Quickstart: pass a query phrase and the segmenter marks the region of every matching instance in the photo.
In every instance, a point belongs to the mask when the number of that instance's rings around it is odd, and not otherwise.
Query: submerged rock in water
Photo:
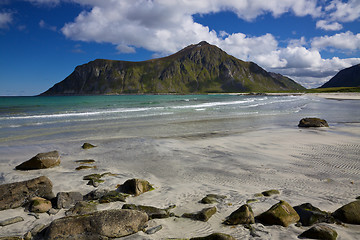
[[[272,206],[270,209],[256,217],[256,219],[265,224],[272,225],[281,225],[285,227],[289,226],[290,224],[298,222],[300,219],[299,215],[297,213],[288,203],[284,201],[280,201],[280,202]]]
[[[329,126],[326,120],[318,118],[305,118],[301,119],[298,125],[298,127],[329,127]]]
[[[148,219],[147,215],[142,212],[134,210],[116,209],[108,210],[96,212],[89,214],[62,218],[54,220],[46,230],[44,238],[48,240],[64,239],[91,240],[109,238],[118,238],[130,235],[143,229]]]
[[[209,207],[211,208],[206,208],[196,213],[184,213],[181,217],[188,218],[195,220],[207,222],[211,217],[213,215],[217,212],[217,211],[216,207]]]
[[[41,197],[48,199],[55,198],[52,189],[52,183],[49,178],[45,177],[46,176],[42,176],[37,178],[21,182],[12,183],[0,185],[0,210],[15,208],[19,207],[23,205],[31,198],[36,196]]]
[[[336,210],[332,215],[332,216],[341,221],[345,223],[354,224],[360,225],[360,201],[358,200],[355,201],[350,203],[349,203]]]
[[[323,222],[330,223],[334,223],[335,219],[331,216],[331,214],[321,210],[320,209],[315,207],[309,203],[304,203],[304,204],[297,206],[294,207],[294,209],[298,214],[300,217],[300,221],[303,226],[310,226],[314,224]]]
[[[17,166],[16,165],[16,170],[31,170],[40,169],[51,168],[59,165],[61,161],[60,160],[60,156],[58,151],[51,151],[53,152],[41,153],[40,153],[35,156],[29,160]]]
[[[224,223],[224,224],[229,225],[247,224],[251,224],[255,223],[254,214],[251,207],[249,205],[245,204],[238,209],[232,213],[230,214],[232,215],[228,216]]]
[[[324,240],[336,240],[336,239],[338,235],[336,231],[329,227],[325,225],[318,225],[311,228],[299,235],[299,238],[321,239]]]
[[[151,184],[148,181],[140,179],[129,179],[122,185],[118,188],[120,192],[121,192],[137,196],[143,193],[148,191],[153,190],[153,188]]]

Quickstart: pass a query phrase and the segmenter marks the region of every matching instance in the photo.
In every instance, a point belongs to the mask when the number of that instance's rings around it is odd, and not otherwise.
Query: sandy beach
[[[192,134],[185,131],[177,130],[176,134],[142,134],[137,132],[120,136],[99,134],[79,136],[72,136],[67,139],[45,138],[38,142],[22,144],[2,143],[0,148],[1,158],[7,160],[0,163],[2,184],[31,179],[43,175],[51,178],[54,193],[76,191],[85,194],[93,190],[82,178],[87,174],[110,172],[115,175],[104,177],[105,181],[98,188],[111,189],[131,178],[147,179],[156,189],[136,197],[128,197],[126,202],[163,208],[176,205],[172,212],[179,216],[185,213],[199,211],[208,206],[198,202],[207,194],[218,194],[228,196],[224,200],[209,206],[216,206],[218,212],[207,222],[195,221],[190,219],[173,217],[164,219],[153,219],[148,222],[149,227],[162,225],[162,229],[151,236],[141,232],[121,239],[152,239],[185,238],[209,235],[214,232],[228,233],[237,239],[295,239],[309,227],[298,227],[293,224],[288,227],[276,226],[265,226],[260,223],[253,224],[258,237],[251,235],[249,230],[241,225],[231,227],[222,224],[226,217],[250,199],[258,199],[250,204],[256,216],[265,211],[280,200],[285,200],[293,206],[308,202],[322,210],[332,212],[360,196],[360,122],[344,122],[332,124],[332,119],[327,119],[330,128],[314,128],[306,129],[297,127],[298,120],[289,119],[294,122],[285,127],[273,126],[249,127],[245,129],[226,127],[222,130],[210,127]],[[56,215],[40,214],[38,220],[20,208],[0,211],[0,221],[13,216],[22,216],[25,221],[0,228],[0,236],[23,235],[38,224],[49,224],[52,220],[65,216],[65,209],[60,210]],[[61,153],[61,165],[55,168],[29,171],[15,171],[14,167],[38,153],[57,150]],[[360,225],[345,225],[329,225],[338,232],[338,239],[358,239],[360,232]],[[84,159],[95,159],[96,169],[76,171],[75,168],[80,165],[74,161]],[[336,99],[360,99],[359,94],[315,94],[316,97]],[[97,210],[117,208],[122,208],[123,202],[99,204]],[[281,193],[268,197],[255,197],[254,195],[270,189],[277,189]],[[85,141],[95,144],[96,148],[85,150],[80,148]],[[216,120],[225,126],[235,120]],[[176,126],[180,129],[194,123],[186,122]],[[171,122],[166,125],[171,128]]]

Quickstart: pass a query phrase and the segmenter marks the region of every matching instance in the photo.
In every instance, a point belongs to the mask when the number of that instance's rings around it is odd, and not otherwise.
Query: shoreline
[[[52,180],[54,193],[60,192],[75,191],[85,194],[95,189],[82,180],[83,176],[93,173],[113,172],[116,176],[107,176],[98,189],[113,189],[130,178],[140,178],[148,180],[156,188],[152,191],[136,197],[129,197],[125,203],[145,205],[163,208],[175,205],[174,213],[180,216],[186,212],[195,212],[209,206],[197,202],[207,194],[216,194],[228,196],[224,200],[210,206],[217,207],[217,213],[206,223],[183,218],[155,219],[148,221],[151,228],[162,224],[162,230],[150,236],[142,232],[120,239],[130,240],[135,239],[151,239],[184,238],[204,236],[214,232],[221,232],[232,235],[237,239],[251,238],[249,231],[241,225],[234,227],[222,225],[223,220],[249,199],[258,199],[250,204],[256,216],[265,211],[280,200],[286,200],[292,207],[308,202],[324,211],[334,211],[341,206],[355,200],[359,194],[360,170],[358,159],[360,152],[360,127],[356,124],[317,129],[287,128],[264,128],[242,133],[231,133],[224,135],[202,135],[198,137],[181,138],[173,137],[156,139],[138,137],[127,139],[98,138],[91,141],[98,147],[88,150],[80,150],[81,142],[77,140],[66,143],[51,143],[44,147],[38,147],[38,151],[43,151],[56,147],[62,154],[62,164],[56,168],[22,172],[16,171],[12,168],[22,161],[21,154],[14,154],[16,149],[10,149],[11,160],[0,168],[8,171],[4,176],[6,183],[29,179],[43,174]],[[39,214],[39,220],[28,214],[21,208],[0,211],[0,220],[6,219],[10,216],[22,216],[26,221],[3,227],[0,236],[21,235],[37,224],[47,224],[54,219],[64,216],[64,208],[57,215]],[[294,239],[309,227],[297,227],[293,224],[287,228],[276,226],[266,226],[256,222],[253,226],[263,239]],[[360,233],[360,226],[356,225],[345,226],[330,224],[343,239],[355,239]],[[75,171],[75,161],[81,159],[95,159],[97,169]],[[255,197],[256,194],[271,189],[279,190],[280,194],[268,197]],[[97,205],[99,210],[121,208],[122,202]]]

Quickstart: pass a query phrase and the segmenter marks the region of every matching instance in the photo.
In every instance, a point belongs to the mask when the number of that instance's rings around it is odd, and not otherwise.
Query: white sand
[[[329,99],[346,100],[360,100],[360,92],[354,92],[344,93],[340,92],[338,93],[312,93],[307,95],[310,95],[325,98]]]
[[[256,216],[280,200],[286,200],[293,206],[308,202],[325,211],[333,211],[341,206],[354,200],[360,193],[360,124],[347,124],[346,126],[317,129],[299,129],[295,127],[290,129],[269,128],[241,133],[206,134],[195,137],[139,138],[100,138],[86,139],[99,147],[89,150],[81,150],[82,140],[75,139],[65,142],[51,141],[41,146],[27,146],[19,153],[19,147],[9,146],[8,151],[1,156],[11,161],[0,165],[3,173],[2,177],[7,183],[29,179],[45,174],[52,180],[55,194],[61,191],[80,191],[83,195],[95,189],[82,180],[83,176],[92,173],[112,172],[118,176],[107,176],[100,188],[114,189],[129,178],[144,178],[154,185],[155,190],[136,197],[129,197],[126,202],[165,208],[176,203],[175,214],[180,215],[186,212],[194,212],[209,206],[197,202],[208,193],[226,195],[227,199],[216,205],[218,211],[207,223],[181,218],[156,219],[148,222],[150,227],[161,224],[164,228],[151,236],[141,232],[122,239],[158,239],[191,237],[208,235],[213,232],[229,233],[237,239],[294,239],[308,228],[292,225],[287,228],[279,226],[264,226],[258,222],[254,226],[261,238],[252,238],[248,230],[242,226],[231,227],[220,224],[224,219],[249,199],[254,198],[254,194],[271,189],[278,189],[282,194],[269,197],[260,197],[259,202],[251,203]],[[40,213],[40,220],[28,215],[22,208],[0,211],[0,221],[15,216],[23,216],[26,221],[0,228],[0,236],[23,235],[39,223],[48,224],[54,219],[64,216],[64,209],[54,216]],[[15,166],[39,152],[51,151],[55,149],[62,153],[62,166],[51,169],[22,172],[12,170]],[[360,226],[352,225],[343,226],[331,225],[339,234],[338,239],[360,239]],[[93,170],[74,171],[78,164],[73,161],[82,159],[95,159],[98,168]],[[100,204],[98,209],[104,209],[121,207],[123,203]],[[24,155],[29,150],[29,155]]]

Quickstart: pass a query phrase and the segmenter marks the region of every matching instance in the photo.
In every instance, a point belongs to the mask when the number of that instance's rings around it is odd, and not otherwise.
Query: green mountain
[[[40,95],[71,95],[104,94],[151,93],[176,93],[181,94],[198,93],[241,92],[256,92],[273,91],[296,90],[303,90],[304,88],[292,80],[279,74],[269,73],[254,63],[252,62],[245,62],[227,54],[219,48],[206,42],[201,42],[198,44],[189,46],[172,55],[162,58],[139,62],[118,61],[99,59],[76,67],[74,71],[65,79],[52,87]]]
[[[337,73],[336,75],[323,85],[319,88],[323,88],[344,87],[360,87],[360,64],[358,64],[351,67],[342,70]]]

